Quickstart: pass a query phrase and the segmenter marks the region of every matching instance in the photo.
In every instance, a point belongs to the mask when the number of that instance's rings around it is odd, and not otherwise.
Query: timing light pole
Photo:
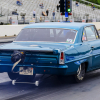
[[[72,0],[60,0],[59,2],[60,6],[59,4],[61,15],[65,15],[66,20],[67,22],[68,16],[69,15],[71,15],[72,9]]]

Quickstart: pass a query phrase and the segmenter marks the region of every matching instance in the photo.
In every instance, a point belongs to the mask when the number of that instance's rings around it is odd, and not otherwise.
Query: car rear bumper
[[[36,74],[48,74],[61,75],[66,75],[71,73],[68,73],[68,66],[66,65],[58,65],[56,66],[29,66],[29,67],[33,68],[33,72]],[[7,66],[1,65],[0,66],[0,72],[11,72],[12,68],[12,66],[10,65],[5,65]],[[19,71],[19,67],[23,67],[21,66],[16,66],[14,70],[15,72]],[[28,67],[28,66],[24,66],[27,67]]]
[[[34,73],[39,74],[48,74],[61,75],[66,75],[66,74],[68,67],[67,65],[59,65],[57,66],[44,66],[46,67],[42,66],[34,67]]]
[[[37,66],[33,65],[26,65],[20,66],[22,65],[18,65],[14,68],[14,72],[15,72],[19,71],[19,67],[27,67],[25,68],[29,67],[33,68],[33,72],[36,74],[45,74],[60,75],[71,75],[76,74],[77,70],[79,66],[80,65],[76,65],[73,63],[69,64],[71,63],[64,65],[56,65],[48,66],[44,65],[46,66],[40,65],[42,66],[38,65]],[[12,68],[13,65],[11,64],[7,65],[9,64],[0,64],[0,72],[11,72]]]

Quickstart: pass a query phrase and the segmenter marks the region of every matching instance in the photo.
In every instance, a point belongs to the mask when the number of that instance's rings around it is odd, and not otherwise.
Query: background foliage
[[[95,3],[100,5],[100,0],[87,0],[87,1]]]
[[[100,5],[100,0],[85,0],[93,3],[95,3],[94,5],[94,7],[100,9],[100,6],[95,5],[95,4],[97,4]],[[90,6],[92,5],[81,0],[74,0],[72,1],[77,1],[84,4],[88,6]]]

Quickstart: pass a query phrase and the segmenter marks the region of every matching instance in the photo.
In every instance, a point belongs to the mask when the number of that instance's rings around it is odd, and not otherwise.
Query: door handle
[[[91,49],[94,49],[94,46],[92,46]]]

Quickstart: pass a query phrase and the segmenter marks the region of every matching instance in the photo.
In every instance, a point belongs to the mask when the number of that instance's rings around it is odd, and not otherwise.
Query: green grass
[[[100,5],[100,0],[85,0],[87,1]]]
[[[94,5],[95,8],[100,9],[100,6],[95,5],[96,4],[100,4],[100,0],[87,0],[87,1],[95,3]],[[88,3],[81,0],[74,0],[72,1],[77,1],[88,6],[90,6],[92,5]],[[98,2],[97,3],[97,1],[98,1]]]

